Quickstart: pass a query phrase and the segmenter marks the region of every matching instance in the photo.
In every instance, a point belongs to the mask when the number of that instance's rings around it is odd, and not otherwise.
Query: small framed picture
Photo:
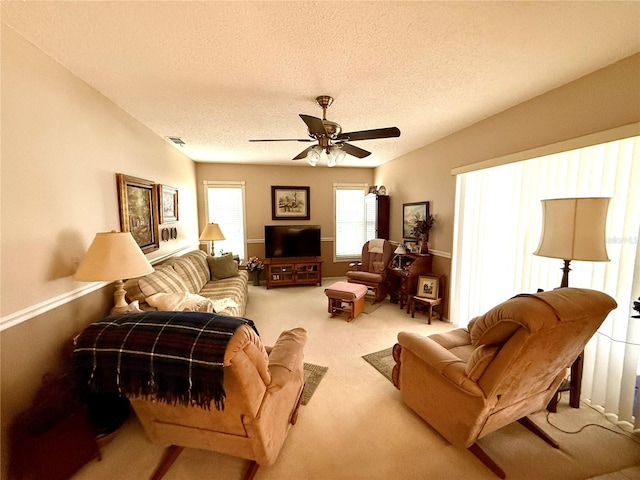
[[[306,186],[271,186],[272,200],[272,220],[310,220],[310,187]]]
[[[439,299],[439,278],[434,276],[419,276],[418,283],[418,287],[417,296],[419,297],[431,299]]]
[[[160,202],[159,209],[159,215],[160,213],[159,222],[161,224],[165,223],[178,222],[178,191],[176,188],[166,185],[158,185],[158,197]]]

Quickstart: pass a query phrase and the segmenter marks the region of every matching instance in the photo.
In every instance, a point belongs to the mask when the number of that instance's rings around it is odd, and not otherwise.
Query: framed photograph
[[[158,222],[158,190],[154,182],[118,173],[116,176],[120,215],[121,232],[130,232],[144,253],[150,252],[159,249]]]
[[[159,224],[177,222],[178,220],[178,190],[173,187],[165,185],[157,185],[158,191],[158,195],[160,203],[159,208]]]
[[[271,186],[272,220],[287,220],[291,219],[302,220],[310,220],[310,187],[292,186]]]
[[[403,235],[403,239],[411,239],[418,240],[418,238],[412,235],[411,232],[412,227],[417,220],[425,220],[429,214],[429,201],[423,202],[407,203],[403,204],[403,226],[402,231]]]
[[[418,285],[417,296],[423,298],[434,299],[434,300],[439,298],[439,278],[432,276],[419,276]]]

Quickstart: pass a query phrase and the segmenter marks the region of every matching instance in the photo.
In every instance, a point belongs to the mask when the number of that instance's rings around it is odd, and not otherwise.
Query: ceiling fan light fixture
[[[346,152],[341,149],[338,145],[334,145],[326,149],[326,154],[328,161],[328,166],[331,167],[335,166],[343,161],[346,156]]]
[[[320,155],[321,149],[318,145],[308,151],[306,158],[307,163],[311,166],[316,166],[319,162],[321,157]]]

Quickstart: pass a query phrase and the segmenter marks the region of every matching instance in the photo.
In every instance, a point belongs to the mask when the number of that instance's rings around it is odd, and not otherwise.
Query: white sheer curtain
[[[581,399],[598,406],[618,420],[640,427],[640,414],[634,416],[634,396],[640,349],[640,319],[631,318],[633,301],[640,295],[640,249],[637,244],[640,228],[640,136],[458,175],[451,288],[451,321],[465,327],[469,320],[518,293],[553,289],[560,285],[562,260],[533,256],[539,240],[542,219],[540,199],[599,196],[611,198],[607,219],[607,249],[611,262],[572,262],[568,285],[600,290],[614,297],[619,307],[610,314],[586,348]]]

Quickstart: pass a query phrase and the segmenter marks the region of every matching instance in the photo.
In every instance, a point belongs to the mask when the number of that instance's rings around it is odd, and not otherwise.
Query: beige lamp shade
[[[211,223],[206,225],[201,234],[198,240],[206,240],[211,241],[222,240],[226,240],[220,229],[219,225],[215,223]]]
[[[152,273],[154,269],[143,253],[130,232],[113,232],[97,233],[74,276],[76,280],[89,282],[94,281],[117,281],[141,276]]]
[[[534,254],[540,256],[569,260],[592,261],[609,261],[606,246],[606,218],[610,198],[566,198],[564,199],[556,199],[542,200],[543,218],[542,232],[539,245]]]
[[[395,254],[403,255],[406,254],[406,249],[404,245],[400,243],[394,251]]]

